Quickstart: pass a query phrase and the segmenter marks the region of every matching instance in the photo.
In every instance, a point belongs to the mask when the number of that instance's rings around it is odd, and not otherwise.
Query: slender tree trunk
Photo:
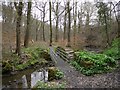
[[[86,30],[89,30],[89,26],[90,18],[89,13],[87,11],[86,20]]]
[[[80,12],[78,12],[78,32],[77,30],[78,34],[79,34],[82,28],[82,15],[83,11],[81,6]]]
[[[28,47],[29,41],[29,34],[30,26],[30,22],[31,12],[32,2],[28,2],[27,17],[27,26],[25,35],[24,46],[27,47]]]
[[[74,44],[75,46],[75,42],[76,32],[76,23],[77,11],[77,2],[75,2],[75,12],[73,12],[74,14],[73,18],[74,16]]]
[[[51,14],[51,1],[49,1],[49,13],[50,25],[50,44],[48,45],[52,46],[52,27]]]
[[[36,28],[36,41],[38,41],[38,25]],[[35,21],[37,22],[37,20]],[[35,24],[37,25],[37,23]]]
[[[56,33],[55,42],[58,42],[58,18],[59,20],[58,11],[58,3],[57,1],[56,10],[56,18],[57,16],[56,21]]]
[[[118,17],[117,21],[118,25],[118,38],[120,38],[120,0],[118,3],[117,9],[118,7]],[[119,46],[120,48],[120,45]]]
[[[67,46],[67,47],[71,47],[70,42],[70,38],[71,26],[71,21],[70,8],[70,4],[69,6],[70,2],[70,1],[67,2],[68,14],[68,23],[69,21],[68,26],[68,30],[67,37],[68,35],[67,43],[68,41]]]
[[[43,24],[44,23],[40,22],[40,31],[39,30],[40,41],[44,40],[43,39],[43,30],[42,32],[41,28],[43,28]],[[42,15],[43,12],[41,12],[41,22],[43,20]]]
[[[43,14],[43,26],[42,24],[43,32],[43,41],[45,41],[45,32],[44,28],[45,20],[44,21],[45,17],[45,9],[44,7]]]
[[[118,38],[120,38],[120,20],[118,23]]]
[[[80,24],[80,12],[78,12],[78,31],[77,31],[79,35],[80,31],[80,27],[81,29]]]
[[[107,19],[105,14],[104,13],[105,21],[105,28],[107,40],[107,43],[110,47],[109,37],[107,25]]]
[[[66,7],[65,5],[65,9],[64,22],[64,34],[63,38],[65,41],[66,37],[66,18],[67,20],[66,15],[67,17],[66,11]]]
[[[19,56],[21,54],[20,45],[21,41],[20,32],[21,23],[22,13],[23,3],[21,2],[19,2],[19,5],[17,9],[17,15],[18,13],[17,17],[16,30],[16,52]]]

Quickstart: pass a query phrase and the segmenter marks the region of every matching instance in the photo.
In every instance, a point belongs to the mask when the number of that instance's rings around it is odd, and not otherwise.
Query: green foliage
[[[65,88],[66,83],[62,82],[63,83],[50,82],[45,83],[45,82],[38,81],[38,82],[36,86],[36,87],[33,88],[46,88],[48,90],[53,90],[54,87],[54,90],[58,89],[57,88],[61,89],[59,88]]]
[[[3,61],[2,64],[2,73],[8,73],[8,72],[12,71],[13,67],[9,61]]]
[[[2,69],[3,73],[6,72],[4,73],[8,72],[13,71],[13,67],[15,71],[16,70],[22,70],[27,68],[36,64],[44,65],[48,63],[45,59],[47,58],[51,58],[47,56],[49,56],[49,53],[48,55],[47,50],[42,49],[38,47],[33,47],[35,48],[24,48],[23,47],[22,52],[25,52],[22,54],[23,58],[22,59],[20,55],[20,57],[15,54],[11,54],[11,59],[13,60],[10,60],[3,62]],[[46,56],[46,58],[42,57],[42,55]]]
[[[39,61],[37,60],[29,60],[29,61],[23,64],[20,64],[16,66],[16,70],[23,70],[24,69],[37,63],[39,63]]]
[[[120,58],[120,52],[119,51],[120,47],[119,49],[120,42],[120,38],[116,38],[118,39],[115,39],[112,43],[111,47],[105,50],[103,53],[115,59],[115,60],[119,60]]]
[[[64,77],[64,73],[59,70],[57,70],[57,72],[55,74],[56,79],[62,79]]]
[[[23,51],[24,52],[29,55],[29,60],[25,63],[24,64],[23,63],[16,66],[16,68],[17,70],[21,70],[26,68],[30,66],[31,66],[36,64],[40,64],[41,65],[41,64],[43,65],[46,64],[47,62],[45,59],[48,58],[49,54],[47,53],[47,50],[41,49],[42,48],[36,47],[36,48],[24,48]],[[42,56],[46,56],[46,58]],[[44,58],[45,58],[45,59]]]
[[[64,77],[64,73],[59,70],[58,68],[54,67],[49,67],[48,70],[48,79],[49,81],[62,79]]]
[[[85,51],[78,51],[80,52],[75,52],[75,61],[71,61],[70,64],[74,66],[77,70],[81,71],[84,75],[88,75],[88,76],[90,75],[97,74],[110,71],[114,69],[116,67],[117,63],[113,58],[103,54],[97,54]]]

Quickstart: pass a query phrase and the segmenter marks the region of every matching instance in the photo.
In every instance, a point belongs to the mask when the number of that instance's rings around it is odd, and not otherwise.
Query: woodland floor
[[[54,51],[52,47],[50,47],[50,54],[53,60],[55,60],[56,64],[56,68],[57,66],[63,73],[64,71],[64,75],[65,75],[63,79],[63,81],[66,81],[66,86],[67,84],[66,88],[120,88],[120,68],[116,69],[114,72],[101,74],[97,74],[93,76],[86,76],[75,70],[76,69],[71,66],[66,62],[59,57]]]

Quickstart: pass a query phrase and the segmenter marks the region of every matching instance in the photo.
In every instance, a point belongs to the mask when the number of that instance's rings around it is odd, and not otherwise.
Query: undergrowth
[[[116,38],[118,39],[115,39],[112,43],[111,47],[110,47],[103,52],[105,54],[115,59],[116,60],[120,60],[120,38]]]
[[[90,75],[102,73],[108,72],[114,69],[115,69],[115,68],[117,64],[117,63],[113,58],[103,54],[97,54],[85,51],[78,51],[80,52],[76,52],[75,55],[76,56],[75,61],[71,61],[70,64],[71,64],[78,70],[82,72],[80,73],[84,73],[83,74],[88,76]]]
[[[75,52],[75,60],[70,62],[70,64],[74,66],[77,70],[81,71],[81,73],[85,74],[83,75],[88,75],[88,76],[90,75],[102,73],[109,72],[113,70],[117,67],[118,67],[117,59],[118,61],[120,58],[119,48],[120,38],[116,38],[118,39],[115,39],[112,43],[111,47],[110,47],[103,52],[103,54],[98,54],[90,52],[84,51],[79,51]]]
[[[8,59],[10,60],[4,61],[3,59],[2,70],[3,68],[2,72],[5,73],[16,70],[22,70],[34,65],[38,64],[41,65],[42,64],[43,65],[49,63],[46,61],[50,59],[50,57],[47,50],[39,48],[40,47],[35,47],[33,48],[23,48],[22,50],[22,54],[19,56],[18,56],[15,54],[11,54],[12,60]]]

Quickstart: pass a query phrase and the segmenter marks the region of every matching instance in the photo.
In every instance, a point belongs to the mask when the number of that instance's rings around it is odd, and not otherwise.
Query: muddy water
[[[47,68],[41,68],[43,69],[40,68],[36,70],[34,69],[29,69],[22,71],[21,71],[14,75],[6,75],[2,76],[2,87],[5,88],[31,88],[35,86],[38,81],[42,81],[47,82],[48,80],[48,73]]]

